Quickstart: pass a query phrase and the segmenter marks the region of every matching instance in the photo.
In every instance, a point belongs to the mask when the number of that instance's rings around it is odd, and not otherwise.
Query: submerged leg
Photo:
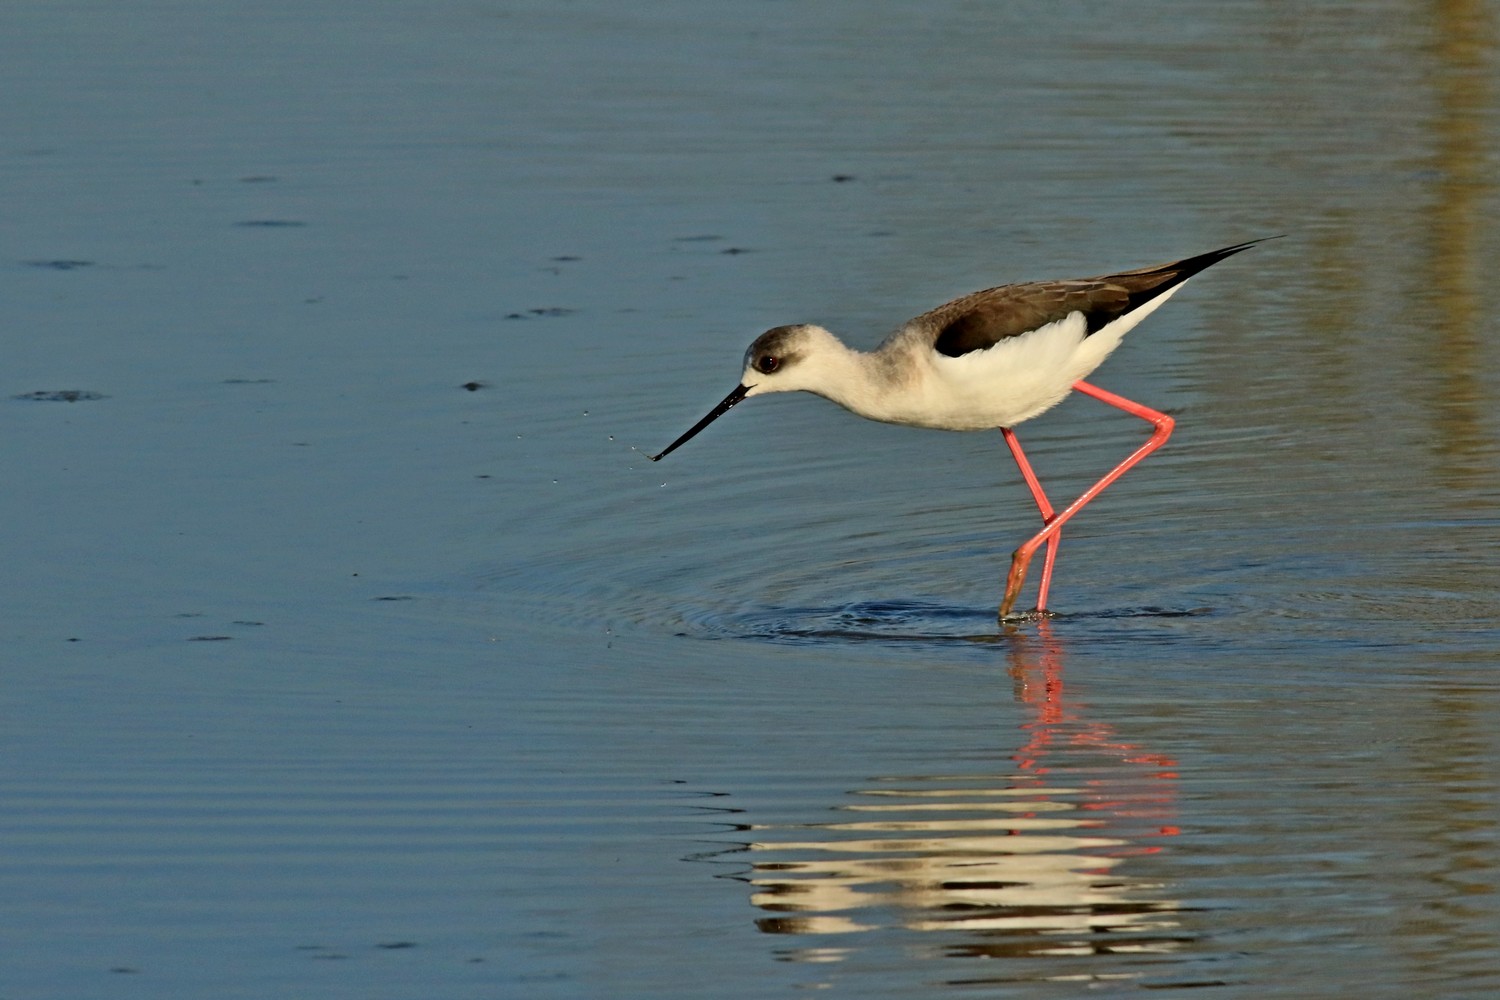
[[[1022,449],[1018,439],[1011,428],[1001,428],[1004,438],[1029,489],[1039,509],[1044,525],[1049,524],[1054,515],[1054,510]],[[1038,591],[1036,611],[1045,611],[1051,576],[1061,536],[1059,532],[1048,539],[1041,582]]]
[[[1175,422],[1170,416],[1080,380],[1074,383],[1074,389],[1152,423],[1154,428],[1148,440],[1059,513],[1049,518],[1043,530],[1022,545],[1015,551],[999,613],[1001,620],[1008,618],[1021,589],[1031,559],[1038,547],[1056,537],[1064,523],[1107,487],[1166,441],[1172,432]],[[1049,582],[1051,552],[1049,548],[1049,562],[1044,573],[1043,587]],[[1040,611],[1045,594],[1044,590],[1038,603]],[[1036,496],[1039,486],[1032,490]]]

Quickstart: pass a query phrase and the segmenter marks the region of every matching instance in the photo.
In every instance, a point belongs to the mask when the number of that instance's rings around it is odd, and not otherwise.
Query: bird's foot
[[[1012,625],[1051,620],[1057,617],[1056,612],[1039,608],[1035,608],[1027,611],[1002,614],[999,619],[1001,625]]]
[[[1007,577],[1005,593],[999,608],[998,617],[1002,622],[1012,618],[1012,610],[1023,586],[1033,549],[1023,546],[1013,553],[1012,563]]]

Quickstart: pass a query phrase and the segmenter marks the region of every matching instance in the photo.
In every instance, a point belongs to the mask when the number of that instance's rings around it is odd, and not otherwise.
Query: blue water
[[[0,20],[1,340],[0,685],[0,996],[438,997],[1105,996],[1184,988],[1222,997],[1487,997],[1500,991],[1500,572],[1500,361],[1484,276],[1498,256],[1496,10],[1482,2],[1292,9],[1270,4],[957,4],[191,4],[13,2]],[[1131,268],[1277,232],[1289,235],[1208,271],[1129,337],[1095,381],[1176,415],[1177,434],[1064,532],[1049,621],[1001,629],[993,617],[1005,562],[1037,517],[998,437],[869,425],[816,398],[751,399],[660,465],[646,461],[733,387],[743,346],[769,325],[817,321],[868,347],[904,318],[981,286]],[[1053,496],[1076,494],[1141,440],[1140,422],[1076,397],[1018,431]]]

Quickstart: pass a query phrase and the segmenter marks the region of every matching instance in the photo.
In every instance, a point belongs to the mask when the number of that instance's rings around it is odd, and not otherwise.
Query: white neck
[[[830,400],[863,417],[878,420],[888,419],[891,391],[898,375],[878,354],[854,350],[831,336],[825,344],[820,344],[817,357],[808,359],[808,380],[811,384],[800,387]]]

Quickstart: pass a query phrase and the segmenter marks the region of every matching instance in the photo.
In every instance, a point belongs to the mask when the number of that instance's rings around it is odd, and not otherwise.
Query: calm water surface
[[[0,19],[3,366],[0,816],[0,996],[435,997],[1113,996],[1169,987],[1223,997],[1488,997],[1500,993],[1500,353],[1488,274],[1500,253],[1499,9],[1480,0],[1303,7],[1257,2],[1134,5],[1125,19],[1092,4],[255,4],[15,2]],[[1134,267],[1277,232],[1289,235],[1205,273],[1132,336],[1096,380],[1177,415],[1178,434],[1065,532],[1050,621],[999,630],[993,617],[1006,557],[1036,518],[999,438],[873,426],[812,397],[749,402],[660,466],[645,461],[732,387],[743,346],[766,326],[817,321],[868,347],[904,317],[981,286]],[[1138,421],[1073,398],[1020,432],[1054,495],[1077,492],[1141,440]]]

